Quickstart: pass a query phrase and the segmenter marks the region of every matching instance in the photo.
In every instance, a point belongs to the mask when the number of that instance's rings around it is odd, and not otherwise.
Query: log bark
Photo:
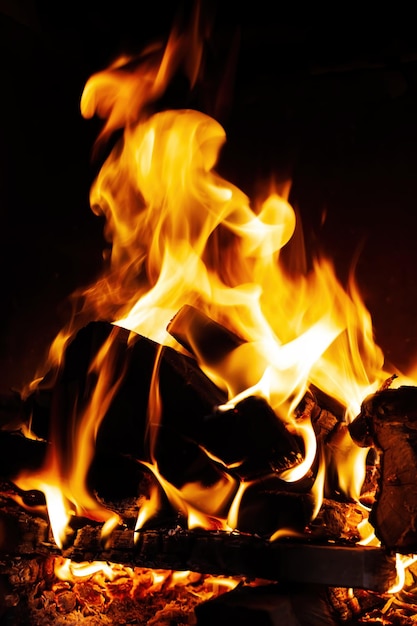
[[[185,570],[217,575],[242,576],[289,583],[311,583],[341,587],[353,587],[385,592],[391,587],[396,578],[395,556],[388,555],[383,549],[372,547],[286,542],[270,542],[257,536],[234,533],[204,531],[175,528],[135,531],[126,527],[114,530],[106,540],[102,540],[101,525],[86,524],[74,530],[71,544],[61,551],[51,539],[49,526],[45,520],[26,513],[17,505],[10,505],[0,510],[0,524],[2,540],[0,544],[0,575],[9,561],[15,557],[32,559],[38,556],[60,555],[75,561],[108,561],[135,566],[162,569]]]
[[[386,548],[393,551],[406,554],[417,552],[417,387],[404,386],[396,389],[385,389],[367,397],[362,404],[360,413],[350,426],[351,435],[358,444],[366,447],[373,446],[378,450],[380,458],[379,476],[377,480],[377,490],[369,519],[375,529],[375,534]]]
[[[270,543],[254,536],[182,530],[144,531],[138,533],[139,539],[134,543],[133,533],[125,530],[114,532],[104,548],[97,528],[85,527],[78,531],[73,546],[63,552],[63,556],[76,561],[91,560],[107,560],[136,566],[180,570],[187,570],[218,575],[242,576],[297,583],[314,582],[325,585],[363,588],[380,592],[386,592],[396,580],[395,558],[388,555],[382,549],[371,547],[278,543]]]

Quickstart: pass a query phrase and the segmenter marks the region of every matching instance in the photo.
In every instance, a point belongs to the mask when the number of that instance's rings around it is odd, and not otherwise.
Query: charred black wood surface
[[[236,348],[245,343],[245,340],[233,332],[223,325],[210,318],[195,307],[190,305],[184,305],[171,320],[167,327],[167,331],[187,350],[196,357],[199,361],[209,365],[217,364]]]
[[[362,404],[360,413],[350,426],[351,435],[358,444],[364,446],[374,446],[380,452],[380,471],[377,483],[377,491],[370,515],[370,520],[374,527],[377,536],[387,549],[406,554],[417,551],[417,387],[403,386],[396,389],[385,389],[367,397]]]
[[[26,513],[17,505],[5,505],[4,500],[0,515],[1,538],[0,547],[0,574],[8,571],[8,563],[16,557],[33,559],[38,556],[60,555],[75,561],[107,561],[134,566],[179,570],[187,570],[216,575],[244,576],[288,583],[311,583],[341,587],[352,587],[384,592],[396,581],[395,557],[376,547],[280,541],[271,542],[255,536],[246,534],[172,528],[134,531],[126,527],[114,530],[107,539],[102,539],[102,524],[86,524],[74,529],[70,544],[60,550],[51,538],[49,526],[45,519]]]
[[[312,585],[306,586],[300,585],[288,587],[275,584],[256,587],[239,587],[232,591],[200,604],[195,609],[198,626],[203,626],[239,624],[239,626],[280,626],[284,624],[288,626],[337,626],[340,622],[328,597],[326,588],[319,585]]]
[[[36,434],[54,445],[64,465],[76,452],[73,434],[82,428],[82,420],[97,389],[101,373],[91,372],[91,363],[107,340],[112,350],[111,376],[106,382],[108,388],[115,387],[115,393],[98,424],[94,463],[90,475],[98,477],[105,462],[117,457],[149,461],[152,453],[158,459],[159,469],[170,482],[178,486],[192,480],[212,483],[220,475],[216,465],[206,454],[206,449],[226,466],[240,467],[237,476],[246,478],[292,467],[301,460],[300,443],[277,418],[266,402],[259,398],[249,398],[241,402],[235,409],[222,411],[217,408],[227,401],[226,393],[217,387],[201,370],[195,359],[168,347],[164,347],[142,336],[104,322],[94,322],[80,330],[65,350],[62,369],[51,373],[44,382],[22,405],[27,419]],[[152,393],[152,378],[157,368],[157,390]],[[150,397],[154,393],[161,400],[157,406],[151,404]]]

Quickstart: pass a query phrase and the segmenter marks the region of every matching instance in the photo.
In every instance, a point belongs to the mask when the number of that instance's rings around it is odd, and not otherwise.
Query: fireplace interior
[[[227,624],[303,625],[413,624],[417,613],[417,518],[416,449],[417,389],[414,385],[417,353],[416,283],[417,47],[411,17],[397,11],[368,18],[283,7],[278,16],[264,1],[252,7],[203,1],[199,4],[204,66],[192,90],[183,76],[176,76],[152,106],[159,114],[167,110],[197,110],[219,122],[227,135],[215,169],[251,199],[273,183],[295,209],[297,242],[305,244],[305,257],[293,259],[292,249],[283,248],[282,261],[294,271],[311,265],[310,252],[318,249],[331,259],[341,285],[348,284],[351,267],[383,354],[386,376],[378,388],[362,396],[355,415],[346,420],[344,404],[313,383],[293,403],[295,426],[277,417],[258,390],[240,395],[258,381],[250,371],[266,367],[227,316],[212,315],[192,301],[177,307],[163,328],[175,346],[161,349],[161,342],[85,311],[78,314],[59,366],[46,368],[43,383],[27,388],[45,362],[50,345],[72,315],[71,293],[98,280],[112,250],[104,214],[93,214],[89,199],[91,186],[122,132],[119,127],[106,144],[96,144],[104,119],[82,117],[79,102],[87,81],[123,54],[135,56],[155,41],[168,39],[175,22],[184,27],[198,3],[158,2],[146,7],[123,1],[112,7],[30,0],[17,5],[5,1],[0,8],[3,87],[0,152],[2,167],[0,193],[7,245],[3,245],[0,410],[0,622],[6,624]],[[65,497],[71,500],[70,468],[86,472],[84,503],[59,535],[45,510],[53,495],[42,484],[46,464],[59,472]],[[366,472],[359,494],[346,494],[334,468],[352,447],[361,453]],[[328,473],[324,480],[317,455],[309,470],[291,482],[281,478],[301,467],[308,448],[298,428],[310,421]],[[108,346],[114,368],[97,402],[98,424],[84,419],[107,365],[102,346]],[[80,434],[90,431],[96,447],[86,470],[78,466]],[[236,349],[243,364],[240,378],[226,389],[216,381],[228,374]],[[215,485],[223,488],[215,507],[201,502]],[[163,402],[149,421],[149,391]],[[364,527],[376,530],[376,539],[367,546],[361,542]],[[399,556],[408,562],[397,592]],[[312,485],[325,481],[319,507]],[[203,485],[203,497],[188,492],[189,485]],[[223,253],[213,244],[209,261]],[[26,478],[38,472],[37,485]]]

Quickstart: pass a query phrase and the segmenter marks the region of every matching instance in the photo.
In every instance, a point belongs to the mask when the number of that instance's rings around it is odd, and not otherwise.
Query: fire
[[[82,318],[103,319],[166,346],[184,350],[166,330],[170,321],[184,305],[193,305],[241,337],[243,342],[217,363],[208,362],[196,346],[192,346],[201,369],[229,395],[226,408],[234,407],[241,399],[253,394],[266,399],[280,421],[304,443],[303,461],[279,475],[283,481],[296,482],[308,474],[318,454],[322,456],[308,415],[296,420],[294,412],[311,384],[344,405],[346,423],[357,415],[362,398],[378,389],[387,377],[382,352],[374,340],[371,319],[352,276],[346,290],[340,283],[330,260],[317,255],[310,267],[296,273],[281,253],[285,246],[297,260],[306,257],[294,234],[301,228],[289,200],[289,186],[283,190],[273,185],[254,201],[215,170],[227,134],[218,122],[202,112],[188,109],[157,111],[157,104],[176,72],[184,71],[192,87],[197,80],[204,51],[194,24],[184,36],[174,29],[165,48],[158,46],[148,48],[137,58],[122,57],[88,80],[80,102],[83,117],[98,116],[105,121],[96,146],[103,150],[116,130],[123,133],[109,153],[91,189],[91,210],[105,217],[105,235],[112,248],[100,280],[73,295],[75,304],[82,303]],[[80,515],[103,522],[108,532],[120,522],[117,515],[99,502],[88,490],[87,475],[94,456],[95,440],[103,418],[124,376],[110,337],[88,370],[90,395],[72,421],[70,432],[53,432],[50,452],[40,473],[20,476],[17,482],[22,489],[40,488],[46,495],[48,512],[57,545],[64,545],[71,516]],[[161,411],[156,363],[149,399],[148,458],[137,459],[152,472],[157,484],[148,500],[139,507],[136,533],[158,509],[160,489],[166,494],[173,507],[183,513],[190,525],[233,530],[237,524],[239,506],[249,482],[233,480],[227,473],[209,488],[191,482],[177,489],[159,471],[155,448]],[[358,499],[363,480],[366,451],[355,447],[344,429],[333,458],[341,477],[338,484],[346,495]],[[56,339],[50,357],[57,364],[76,327],[76,316]],[[323,457],[313,489],[317,514],[325,486],[326,462]],[[278,538],[283,530],[278,528],[271,538]]]

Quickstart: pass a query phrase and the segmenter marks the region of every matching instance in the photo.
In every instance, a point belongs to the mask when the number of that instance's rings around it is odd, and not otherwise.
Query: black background
[[[334,262],[343,283],[357,249],[361,249],[356,276],[374,321],[376,338],[388,360],[401,369],[409,367],[417,354],[417,250],[416,241],[417,211],[417,42],[413,17],[392,8],[384,15],[380,8],[368,17],[351,5],[339,5],[332,11],[262,2],[250,4],[202,2],[202,9],[212,30],[207,45],[206,79],[190,99],[179,90],[174,99],[177,106],[196,105],[222,122],[229,138],[217,170],[253,197],[260,183],[274,174],[278,180],[292,178],[291,202],[301,214],[307,246],[323,249]],[[167,37],[180,7],[186,14],[192,3],[166,2],[141,2],[92,3],[0,0],[0,68],[1,76],[0,139],[0,199],[2,234],[1,279],[2,290],[0,347],[1,390],[17,387],[31,378],[45,350],[68,314],[64,299],[74,289],[91,281],[102,267],[103,223],[89,209],[88,194],[98,164],[91,161],[93,143],[100,127],[98,121],[82,119],[78,102],[87,78],[123,52],[134,53],[158,37]]]

